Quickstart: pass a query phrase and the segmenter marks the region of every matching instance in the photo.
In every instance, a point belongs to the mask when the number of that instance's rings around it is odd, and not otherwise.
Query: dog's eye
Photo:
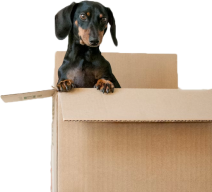
[[[86,20],[87,18],[85,14],[80,14],[80,19],[82,20]]]
[[[108,22],[107,21],[107,18],[103,18],[100,20],[104,23]]]

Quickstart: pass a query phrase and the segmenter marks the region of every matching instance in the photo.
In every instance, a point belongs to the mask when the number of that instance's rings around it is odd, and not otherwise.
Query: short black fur
[[[68,45],[68,49],[65,56],[63,63],[58,71],[58,75],[59,79],[57,85],[58,91],[69,91],[72,87],[87,88],[91,88],[95,86],[103,92],[113,92],[114,87],[116,88],[120,88],[120,85],[115,77],[112,72],[110,64],[101,54],[99,47],[101,43],[103,36],[107,29],[107,24],[108,22],[111,26],[110,32],[114,43],[116,46],[118,43],[116,37],[116,29],[115,20],[112,11],[99,3],[90,1],[85,1],[78,3],[73,3],[60,11],[56,14],[55,19],[55,30],[57,38],[61,40],[69,36]],[[86,20],[82,20],[80,16],[82,14],[84,14],[83,18],[86,17]],[[102,81],[97,81],[101,79]]]

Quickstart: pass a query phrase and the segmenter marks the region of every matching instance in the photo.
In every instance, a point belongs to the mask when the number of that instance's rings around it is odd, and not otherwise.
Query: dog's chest
[[[93,64],[85,61],[81,62],[75,67],[71,67],[73,68],[68,69],[67,74],[67,78],[73,80],[75,85],[78,87],[92,88],[95,84],[100,77],[101,79],[101,71],[96,68]]]

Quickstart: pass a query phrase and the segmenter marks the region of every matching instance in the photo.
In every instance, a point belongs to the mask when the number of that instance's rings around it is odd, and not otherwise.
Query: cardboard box
[[[21,94],[2,96],[2,99],[6,102],[53,96],[52,157],[52,192],[59,192],[144,192],[173,192],[177,191],[184,192],[212,192],[212,90],[178,90],[177,75],[177,56],[172,54],[131,54],[105,53],[104,56],[110,61],[114,73],[123,89],[115,89],[114,94],[104,94],[94,89],[75,89],[68,93],[58,93],[53,90]],[[57,81],[57,71],[62,62],[65,52],[56,52],[55,85]]]

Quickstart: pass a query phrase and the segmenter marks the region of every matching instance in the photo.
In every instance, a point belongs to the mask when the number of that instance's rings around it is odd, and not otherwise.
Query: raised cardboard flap
[[[44,98],[53,96],[53,95],[55,92],[55,90],[53,89],[49,90],[39,91],[33,92],[23,93],[7,95],[1,95],[1,99],[5,102],[11,102],[22,101],[34,99]]]
[[[198,121],[212,121],[212,90],[189,90],[167,89],[129,89],[124,88],[115,90],[114,94],[104,94],[94,89],[75,89],[68,93],[58,93],[62,108],[63,120],[76,121],[120,121],[129,122],[133,121],[137,122],[148,121]]]
[[[106,60],[108,60],[111,65],[113,73],[119,82],[122,88],[153,88],[178,89],[177,61],[177,54],[153,54],[131,53],[102,53]],[[62,65],[65,54],[65,52],[56,52],[55,59],[55,72],[54,85],[55,87],[58,80],[58,68]]]

